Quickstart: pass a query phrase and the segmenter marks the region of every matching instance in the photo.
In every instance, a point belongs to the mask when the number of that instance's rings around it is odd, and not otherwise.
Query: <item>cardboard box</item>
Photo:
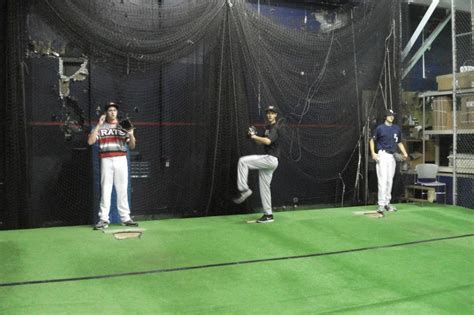
[[[457,89],[463,89],[474,88],[474,71],[456,73],[456,85]],[[453,78],[453,74],[447,74],[445,75],[441,75],[436,77],[437,82],[439,91],[448,90],[452,90],[453,88],[452,82]]]
[[[416,158],[418,159],[410,160],[408,162],[410,171],[411,170],[416,170],[416,166],[423,163],[423,159],[421,158]]]
[[[418,96],[420,92],[416,91],[417,92],[407,91],[402,91],[402,99],[406,113],[405,115],[400,115],[398,120],[398,124],[401,124],[409,126],[414,126],[419,125],[430,126],[432,125],[431,116],[427,114],[424,118],[425,120],[423,124],[423,118],[422,101]],[[403,117],[403,121],[399,119]]]
[[[423,160],[423,141],[420,139],[403,139],[402,142],[409,155],[410,161],[416,161],[421,164]],[[435,140],[424,140],[425,148],[425,157],[424,155],[425,162],[435,162]],[[414,162],[413,165],[418,164]]]
[[[458,115],[457,119],[458,125],[458,129],[474,129],[474,96],[466,96],[461,98],[461,109]]]
[[[432,115],[433,119],[432,126],[433,130],[449,130],[453,128],[452,105],[452,101],[450,97],[441,96],[443,97],[438,97],[434,98],[431,105],[432,109]]]
[[[432,139],[431,141],[425,141],[425,162],[434,162],[435,160],[435,143]]]

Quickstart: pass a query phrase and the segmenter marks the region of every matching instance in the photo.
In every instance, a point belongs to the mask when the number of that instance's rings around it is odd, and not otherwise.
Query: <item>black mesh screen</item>
[[[17,48],[17,64],[23,62],[27,70],[22,82],[24,90],[14,84],[22,78],[17,68],[9,79],[9,107],[15,114],[16,139],[12,149],[22,143],[16,154],[23,156],[12,169],[24,171],[16,184],[29,190],[25,205],[27,220],[19,220],[23,226],[79,224],[91,222],[96,206],[93,196],[92,153],[86,142],[87,133],[98,118],[98,109],[111,100],[120,103],[121,116],[128,116],[136,126],[137,150],[130,156],[132,171],[132,215],[146,217],[208,215],[243,213],[261,205],[257,192],[250,202],[250,207],[235,206],[229,201],[236,192],[236,163],[241,155],[261,152],[262,148],[249,142],[245,136],[250,123],[262,128],[264,107],[273,104],[279,109],[284,136],[282,141],[283,155],[272,182],[273,204],[277,207],[299,204],[349,204],[364,201],[364,154],[367,128],[387,106],[397,109],[399,89],[396,79],[399,71],[397,29],[398,1],[384,0],[339,2],[337,6],[309,7],[266,5],[243,1],[204,0],[200,1],[31,1],[28,7],[28,38],[18,44],[28,44],[28,49]],[[11,99],[23,91],[25,114],[13,107],[23,102]],[[257,177],[252,173],[250,185],[256,188]],[[27,20],[19,15],[15,20],[19,23]],[[11,204],[9,212],[16,212],[17,206]]]
[[[5,174],[3,178],[2,193],[4,197],[2,216],[2,228],[23,226],[19,222],[26,222],[26,201],[28,194],[26,183],[28,178],[27,141],[26,112],[24,98],[24,80],[25,66],[23,62],[26,41],[25,36],[25,15],[26,9],[23,2],[10,1],[4,2],[6,22],[4,24],[6,42],[5,59],[5,98],[4,115],[2,115],[3,143],[2,148]]]

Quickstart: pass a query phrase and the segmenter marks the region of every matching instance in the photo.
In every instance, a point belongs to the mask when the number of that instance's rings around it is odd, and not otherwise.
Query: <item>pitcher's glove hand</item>
[[[248,132],[247,134],[249,138],[252,136],[257,134],[257,128],[255,126],[251,126],[248,128]]]
[[[132,122],[127,118],[121,121],[120,122],[120,126],[124,129],[128,131],[129,130],[131,130],[135,128]]]
[[[403,155],[397,152],[396,151],[393,155],[396,161],[398,162],[402,162],[406,160]]]

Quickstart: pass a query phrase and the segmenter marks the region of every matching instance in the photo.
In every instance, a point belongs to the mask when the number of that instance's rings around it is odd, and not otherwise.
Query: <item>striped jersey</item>
[[[120,128],[120,125],[114,124],[105,123],[98,131],[97,138],[99,145],[100,150],[99,153],[100,158],[114,157],[119,156],[123,156],[127,154],[127,147],[126,145],[129,141],[129,134],[124,130]]]

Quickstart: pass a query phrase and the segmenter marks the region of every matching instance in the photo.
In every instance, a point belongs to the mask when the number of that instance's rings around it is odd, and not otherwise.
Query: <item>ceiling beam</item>
[[[403,71],[402,76],[402,81],[406,76],[408,74],[425,52],[427,50],[431,47],[432,42],[434,41],[444,28],[451,18],[450,14],[445,17],[445,18],[436,28],[424,42],[422,45],[406,65]]]
[[[405,48],[402,52],[401,57],[402,61],[406,58],[409,52],[415,43],[425,26],[431,16],[439,3],[440,0],[432,0],[432,1],[429,7],[418,26],[408,42]]]
[[[452,0],[455,1],[455,9],[460,11],[471,12],[472,8],[471,7],[471,1],[459,0]],[[411,4],[417,5],[428,6],[431,4],[432,0],[404,0],[406,3]],[[438,8],[442,8],[451,10],[451,0],[440,0],[438,6]]]

